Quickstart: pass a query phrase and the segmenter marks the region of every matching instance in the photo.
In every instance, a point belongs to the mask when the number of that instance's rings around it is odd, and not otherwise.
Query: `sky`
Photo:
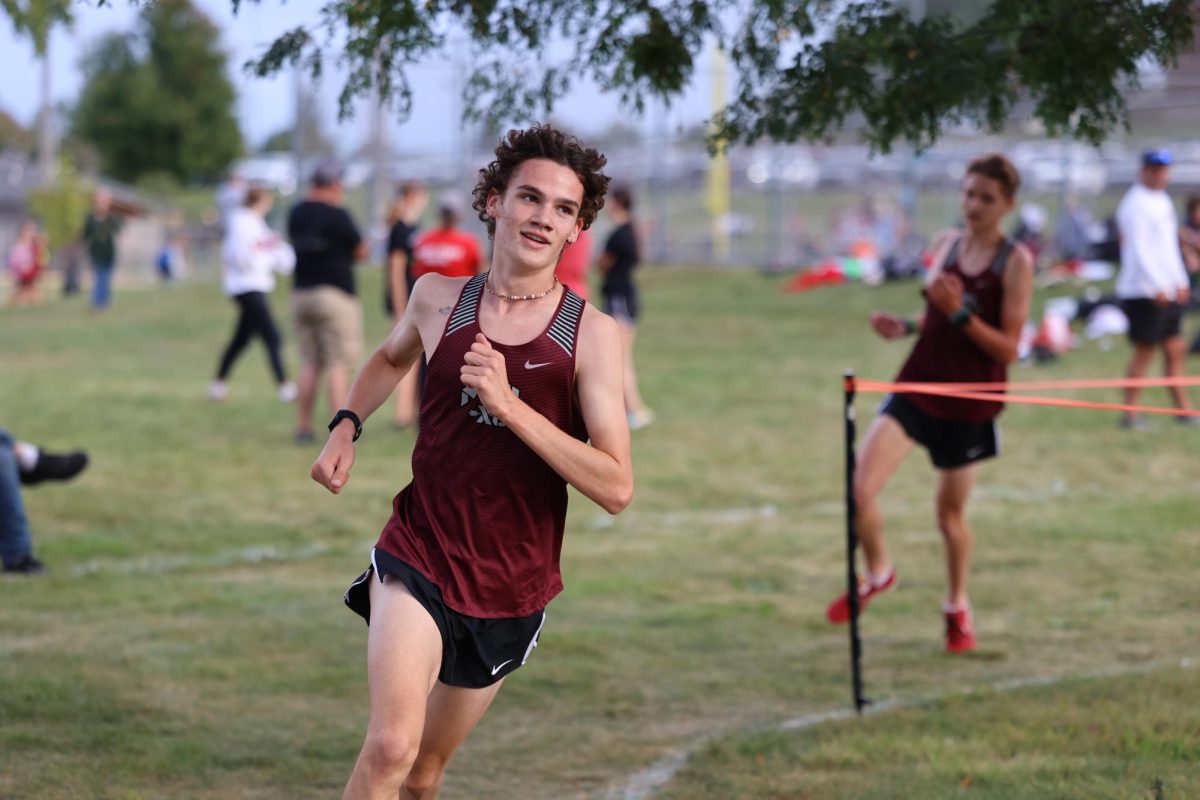
[[[266,79],[246,75],[241,68],[246,61],[262,52],[278,34],[302,24],[318,27],[322,0],[244,0],[236,17],[230,0],[193,0],[222,32],[222,44],[229,56],[230,76],[238,92],[237,116],[249,146],[254,148],[274,132],[290,126],[294,109],[294,83],[290,73]],[[459,108],[456,71],[447,59],[441,58],[416,66],[410,74],[415,93],[412,118],[407,123],[389,122],[389,137],[394,146],[407,152],[440,154],[456,152]],[[574,97],[555,108],[555,116],[581,135],[605,130],[618,118],[649,130],[664,123],[669,129],[701,122],[708,114],[707,60],[701,59],[693,85],[666,112],[649,109],[642,119],[586,83]],[[137,8],[124,0],[111,0],[109,7],[96,7],[95,0],[81,0],[76,9],[76,21],[73,30],[56,29],[51,38],[52,92],[56,102],[73,103],[85,81],[77,63],[88,47],[106,33],[129,31],[135,27]],[[16,35],[6,17],[0,20],[0,75],[28,77],[0,82],[0,106],[23,124],[31,124],[38,110],[40,69],[31,44]],[[329,70],[319,86],[319,102],[329,121],[325,131],[351,149],[363,139],[369,116],[365,104],[360,104],[352,121],[339,125],[336,121],[337,97],[342,85],[341,76]]]

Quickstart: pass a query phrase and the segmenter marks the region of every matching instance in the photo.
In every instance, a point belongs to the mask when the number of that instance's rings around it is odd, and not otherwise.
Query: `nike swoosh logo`
[[[546,366],[552,362],[547,362],[535,364],[531,363],[528,359],[524,365],[526,369],[534,369]]]
[[[491,671],[491,675],[494,676],[505,666],[514,659],[510,659],[498,665],[493,667]]]

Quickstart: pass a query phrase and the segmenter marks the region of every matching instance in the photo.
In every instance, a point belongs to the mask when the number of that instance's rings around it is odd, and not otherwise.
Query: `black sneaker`
[[[22,575],[30,576],[43,574],[46,570],[44,564],[30,554],[15,562],[3,564],[3,574]]]
[[[36,484],[46,480],[56,480],[63,481],[71,479],[81,472],[88,464],[88,456],[85,452],[79,451],[68,453],[53,453],[41,451],[33,469],[19,472],[21,484],[29,485]]]

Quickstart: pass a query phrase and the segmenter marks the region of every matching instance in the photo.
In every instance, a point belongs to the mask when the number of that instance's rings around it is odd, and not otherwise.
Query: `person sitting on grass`
[[[34,556],[31,535],[21,493],[21,485],[35,485],[48,480],[64,481],[73,478],[87,466],[88,456],[85,452],[55,453],[45,451],[27,442],[15,440],[6,430],[0,427],[0,558],[4,575],[36,575],[45,572],[44,564]]]

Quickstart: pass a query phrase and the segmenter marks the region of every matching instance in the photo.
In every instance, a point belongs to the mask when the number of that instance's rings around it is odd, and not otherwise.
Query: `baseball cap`
[[[1144,152],[1142,156],[1142,166],[1149,167],[1167,166],[1173,164],[1173,158],[1171,153],[1165,149],[1152,149]]]
[[[327,160],[319,163],[313,171],[311,179],[312,184],[317,187],[324,187],[339,183],[343,180],[344,174],[344,170],[341,164],[335,160]]]

